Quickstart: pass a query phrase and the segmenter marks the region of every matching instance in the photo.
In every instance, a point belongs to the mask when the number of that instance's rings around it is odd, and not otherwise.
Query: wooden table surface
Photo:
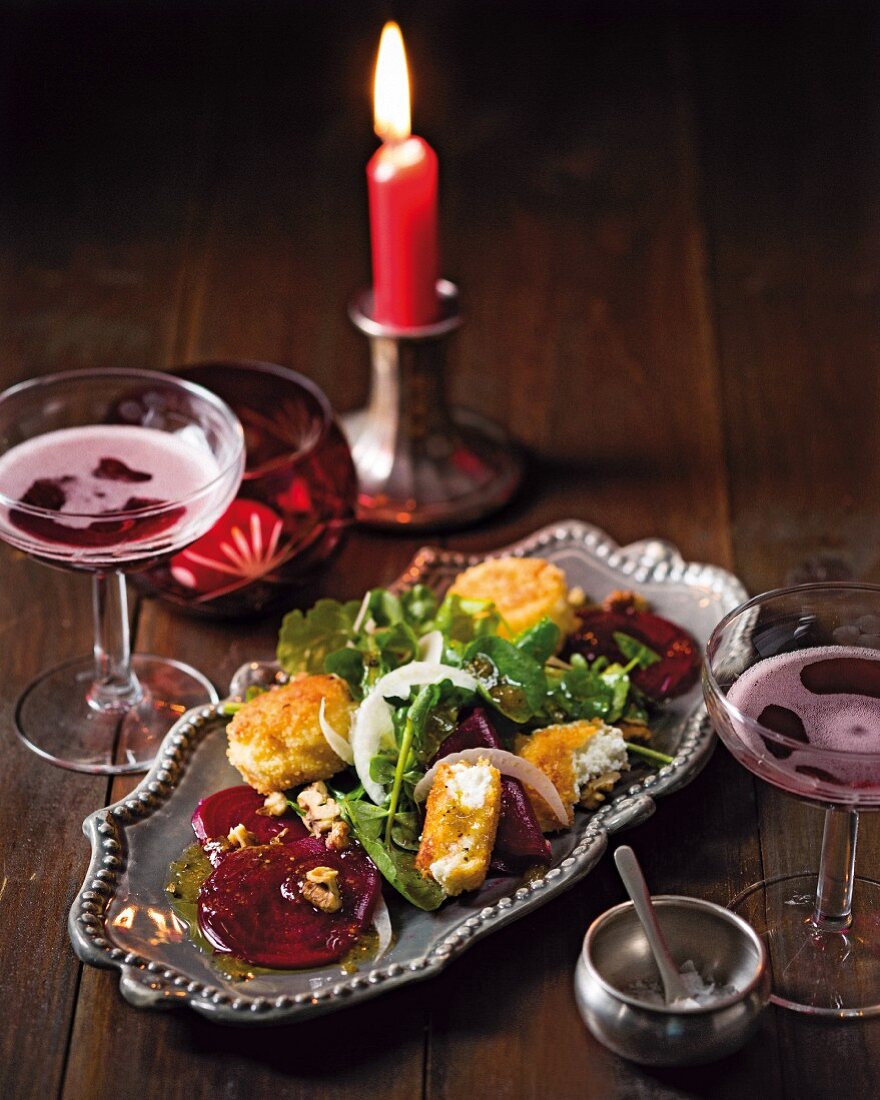
[[[581,517],[624,543],[653,534],[675,542],[686,557],[732,568],[751,591],[821,575],[879,580],[880,456],[878,452],[880,156],[880,22],[872,5],[562,3],[212,2],[103,4],[47,2],[5,4],[0,42],[3,102],[0,385],[64,367],[157,366],[227,358],[265,359],[309,374],[344,411],[366,397],[367,349],[344,315],[347,298],[370,279],[363,167],[373,147],[369,85],[379,27],[391,13],[404,25],[413,70],[415,126],[441,154],[443,271],[460,283],[468,320],[454,349],[453,397],[501,421],[532,451],[531,477],[516,503],[492,520],[442,538],[443,545],[474,551],[498,546],[558,518]],[[3,547],[0,551],[0,1005],[0,1096],[7,1097],[536,1097],[875,1097],[880,1091],[880,1020],[827,1024],[770,1009],[757,1036],[740,1054],[701,1070],[644,1071],[613,1056],[586,1034],[572,1000],[572,969],[586,925],[624,895],[608,855],[585,881],[532,916],[480,943],[437,979],[321,1020],[278,1030],[226,1030],[190,1014],[138,1012],[119,996],[116,974],[81,967],[68,944],[65,917],[88,861],[80,821],[133,785],[54,770],[23,749],[13,732],[13,700],[39,669],[88,649],[91,627],[88,582],[38,565]],[[821,814],[758,785],[719,748],[706,772],[630,834],[657,892],[687,892],[722,903],[761,876],[816,866]],[[242,660],[272,654],[279,616],[246,625],[200,623],[147,601],[136,607],[136,646],[196,663],[221,687]],[[347,598],[395,578],[421,540],[356,530],[314,593]],[[880,833],[872,817],[863,821],[858,866],[876,870]]]

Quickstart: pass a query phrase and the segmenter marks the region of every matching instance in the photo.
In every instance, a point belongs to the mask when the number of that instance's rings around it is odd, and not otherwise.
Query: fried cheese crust
[[[325,699],[325,719],[344,736],[348,731],[354,703],[345,681],[333,675],[313,675],[299,678],[284,686],[259,695],[242,706],[227,727],[229,761],[239,771],[246,782],[262,795],[333,776],[346,766],[324,739],[319,722],[320,701]]]
[[[492,601],[505,621],[500,632],[504,637],[512,637],[534,625],[547,616],[559,627],[563,637],[574,629],[576,618],[568,599],[568,591],[565,575],[558,567],[542,559],[510,557],[490,560],[475,565],[458,575],[449,591],[463,598]]]
[[[501,807],[501,781],[499,771],[482,757],[475,763],[442,764],[438,767],[427,801],[426,817],[416,865],[423,877],[435,880],[447,896],[453,896],[476,889],[483,884],[488,871],[497,831]]]
[[[568,813],[570,827],[574,819],[574,806],[579,803],[588,808],[593,809],[604,800],[605,792],[611,789],[620,777],[621,771],[628,766],[619,731],[598,720],[581,720],[572,723],[553,725],[537,730],[530,736],[517,738],[516,750],[518,754],[540,769],[553,782]],[[528,790],[542,831],[549,832],[560,827],[540,796]],[[600,750],[588,775],[583,772],[583,761],[589,745],[597,736],[610,741],[608,748]]]

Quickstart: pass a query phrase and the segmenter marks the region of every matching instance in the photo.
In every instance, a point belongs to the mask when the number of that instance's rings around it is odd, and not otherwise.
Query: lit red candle
[[[373,269],[374,319],[383,324],[406,328],[436,322],[440,308],[436,285],[439,273],[437,227],[438,164],[435,152],[422,138],[411,135],[409,84],[402,34],[396,23],[387,23],[381,37],[374,88],[374,127],[383,143],[367,165]]]

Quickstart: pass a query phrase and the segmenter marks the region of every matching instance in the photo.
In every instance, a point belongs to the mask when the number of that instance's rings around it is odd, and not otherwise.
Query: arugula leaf
[[[441,745],[458,727],[458,716],[462,707],[475,701],[472,691],[456,687],[449,681],[445,681],[437,687],[441,689],[437,701],[431,709],[424,724],[420,730],[418,739],[414,743],[414,754],[417,764],[426,768],[428,763],[437,753]]]
[[[418,908],[427,911],[435,910],[443,903],[444,895],[439,886],[431,880],[423,878],[415,865],[415,855],[413,851],[399,847],[392,841],[388,844],[383,837],[387,811],[366,801],[342,797],[341,806],[358,839],[383,876],[405,899]]]
[[[372,636],[372,646],[378,653],[382,674],[417,659],[419,654],[418,639],[409,625],[401,620],[385,628],[376,630]]]
[[[365,675],[365,665],[363,655],[358,649],[347,646],[328,654],[324,661],[323,671],[337,675],[347,682],[354,699],[359,701],[362,697],[362,687]]]
[[[481,693],[497,710],[517,723],[525,723],[542,709],[546,694],[546,678],[543,668],[530,654],[496,635],[475,639],[465,650],[464,665],[478,681]]]
[[[397,761],[396,757],[387,752],[379,752],[371,760],[369,766],[369,773],[372,780],[384,787],[390,786],[393,782],[396,771]]]
[[[564,673],[551,696],[566,717],[572,720],[606,718],[613,706],[613,689],[601,677],[585,665],[581,666],[576,665]]]
[[[425,630],[419,630],[419,634],[426,633],[430,627],[431,621],[437,613],[438,603],[436,594],[427,586],[423,584],[418,584],[401,594],[400,601],[405,620],[413,627],[425,627]]]
[[[524,631],[513,640],[516,648],[527,653],[542,665],[554,654],[560,638],[560,628],[549,618],[545,617],[536,624]]]
[[[613,664],[599,674],[600,679],[611,688],[612,696],[612,703],[609,712],[605,717],[605,721],[611,724],[619,720],[625,710],[631,686],[631,682],[626,668],[618,664]]]
[[[396,814],[392,828],[392,839],[398,847],[417,852],[420,846],[420,837],[421,825],[420,816],[417,811],[401,811]]]
[[[325,658],[331,653],[345,646],[353,637],[353,625],[360,606],[360,601],[341,602],[321,598],[307,614],[297,609],[287,614],[282,621],[277,650],[277,660],[290,675],[298,672],[321,673],[324,669]]]
[[[616,644],[628,662],[636,662],[636,666],[640,668],[647,668],[662,660],[661,655],[635,638],[623,632],[614,631],[613,638]]]
[[[383,588],[374,588],[369,591],[367,602],[367,618],[371,618],[377,627],[390,626],[403,622],[403,612],[400,600],[393,593]]]

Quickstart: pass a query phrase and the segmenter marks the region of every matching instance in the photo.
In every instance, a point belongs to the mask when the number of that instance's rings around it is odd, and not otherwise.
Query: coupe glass
[[[719,623],[708,644],[703,684],[708,710],[721,738],[737,760],[758,777],[793,796],[826,810],[819,872],[780,876],[751,885],[730,904],[766,938],[772,960],[775,1003],[806,1013],[838,1017],[880,1014],[880,882],[854,875],[859,811],[880,808],[880,587],[842,583],[806,585],[765,593],[736,608]]]
[[[195,384],[154,372],[116,369],[69,372],[32,379],[0,394],[0,538],[45,564],[92,574],[95,635],[93,654],[53,668],[30,683],[16,704],[16,723],[20,736],[31,749],[57,765],[94,774],[144,771],[152,760],[163,735],[187,708],[218,699],[211,682],[186,664],[161,657],[131,654],[125,573],[146,568],[184,548],[211,527],[236,494],[244,464],[244,436],[237,418],[220,399]]]

